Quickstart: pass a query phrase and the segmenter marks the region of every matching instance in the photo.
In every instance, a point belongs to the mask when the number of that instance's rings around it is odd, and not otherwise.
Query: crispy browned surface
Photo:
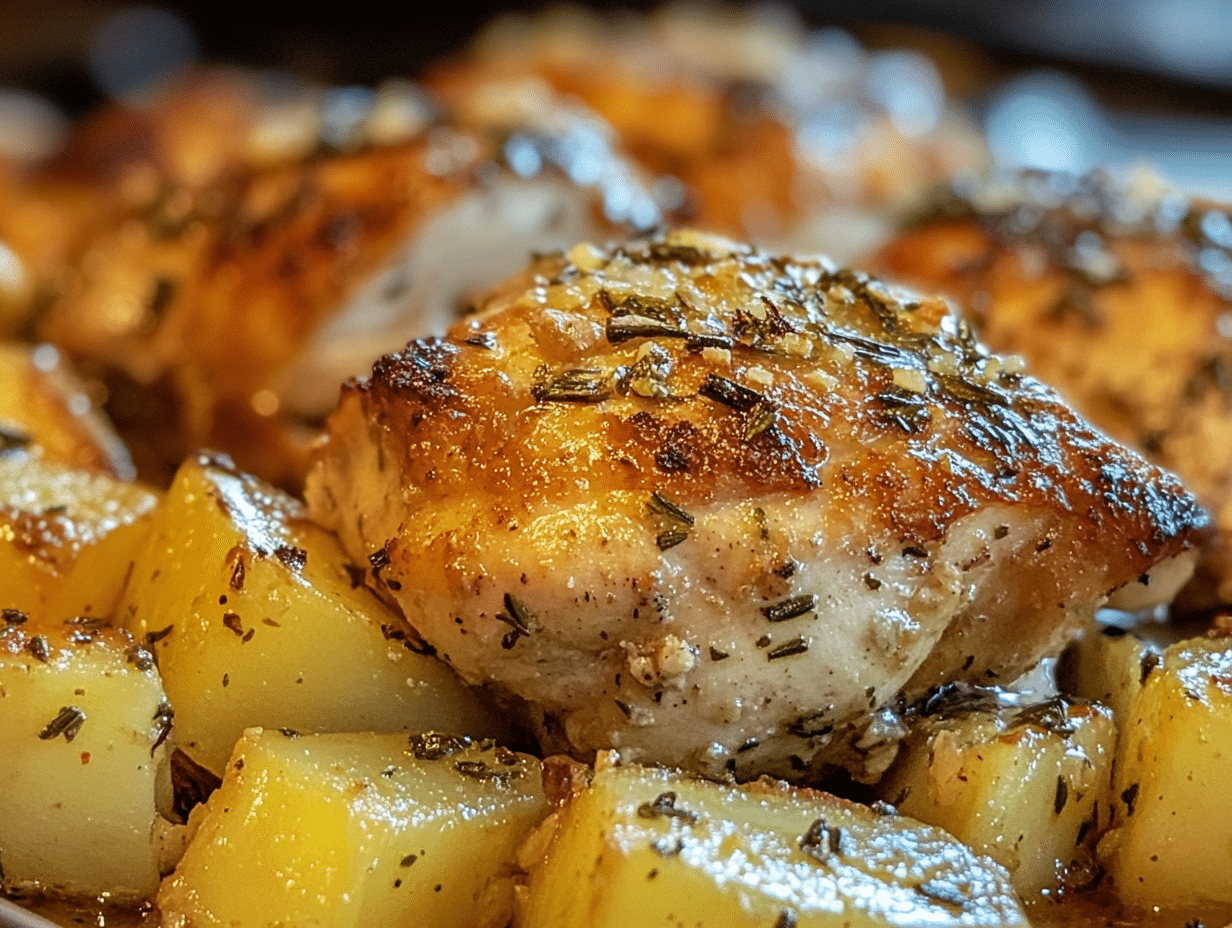
[[[458,164],[456,171],[435,175],[424,168],[425,155],[435,143],[423,138],[411,143],[268,169],[193,196],[184,193],[144,215],[127,217],[93,239],[81,263],[80,281],[44,318],[39,333],[83,359],[100,362],[113,386],[112,415],[136,447],[138,461],[170,473],[187,452],[203,444],[230,451],[243,466],[276,481],[295,483],[300,464],[279,420],[268,421],[277,408],[276,398],[263,415],[253,408],[253,395],[269,386],[307,340],[432,209],[458,195],[471,183],[474,161]]]
[[[927,350],[980,363],[974,345],[939,333],[945,311],[937,302],[903,298],[857,274],[753,254],[684,270],[703,288],[742,306],[728,313],[682,308],[682,327],[735,339],[734,377],[747,386],[747,370],[764,365],[783,375],[761,391],[760,405],[774,410],[774,426],[747,440],[758,410],[735,410],[701,392],[716,365],[682,340],[672,341],[671,402],[650,402],[633,392],[609,391],[604,402],[535,402],[535,395],[576,365],[609,374],[634,360],[634,346],[589,336],[577,344],[534,299],[520,301],[455,332],[450,340],[417,343],[378,362],[371,379],[356,385],[377,424],[394,433],[421,436],[403,463],[407,480],[434,499],[475,488],[475,480],[497,499],[564,499],[579,493],[578,468],[605,487],[666,491],[687,506],[741,498],[751,492],[806,492],[824,485],[841,500],[859,498],[907,544],[935,542],[951,524],[983,505],[1021,503],[1057,508],[1077,517],[1089,543],[1109,531],[1120,531],[1143,546],[1124,567],[1126,579],[1183,548],[1182,537],[1200,516],[1178,485],[1091,429],[1039,382],[1005,373],[988,377],[966,372],[930,377],[919,418],[894,404],[917,397],[893,384],[894,369],[922,370]],[[575,307],[568,325],[610,326],[610,310],[599,297]],[[799,332],[823,362],[755,349]],[[565,262],[551,261],[535,269],[543,281],[578,273]],[[817,369],[840,380],[833,389],[807,376]],[[670,276],[685,269],[678,261],[651,259]],[[743,292],[739,274],[756,275],[757,289]],[[595,460],[591,438],[603,434],[604,454]],[[959,480],[944,460],[964,461]],[[507,378],[492,378],[493,364],[506,371]],[[491,338],[492,348],[467,343]]]
[[[1232,240],[1220,234],[1227,208],[1186,203],[1178,198],[1140,201],[1108,180],[1087,178],[1070,198],[1061,200],[1057,191],[1073,187],[1073,178],[1036,178],[1034,196],[1021,188],[1011,201],[978,208],[971,200],[953,199],[926,221],[905,230],[871,262],[888,276],[952,295],[966,310],[982,338],[995,350],[1024,355],[1031,373],[1053,386],[1097,426],[1179,475],[1213,514],[1218,530],[1184,599],[1191,606],[1232,602],[1232,379],[1232,340],[1219,330],[1229,331],[1232,291],[1201,269],[1199,260],[1216,269],[1229,257]],[[1206,220],[1216,238],[1205,235],[1202,221]]]
[[[308,491],[314,515],[339,530],[353,557],[364,558],[425,637],[472,682],[497,682],[564,719],[564,743],[542,722],[548,745],[583,752],[612,744],[636,745],[657,762],[708,765],[679,743],[697,723],[697,738],[735,753],[746,738],[766,747],[801,730],[800,714],[820,709],[842,723],[951,679],[1010,679],[1056,648],[1105,595],[1189,546],[1206,518],[1178,482],[1086,425],[1048,389],[988,356],[937,300],[923,300],[818,261],[779,258],[683,233],[601,254],[581,249],[541,262],[443,340],[420,341],[378,362],[370,378],[348,385]],[[629,648],[666,666],[690,650],[681,697],[630,677]],[[768,629],[766,607],[798,594],[815,595],[816,616]],[[709,729],[719,692],[745,704],[774,706]],[[655,492],[697,516],[681,540],[664,536],[683,523],[655,508]],[[639,713],[680,730],[671,746],[657,744]],[[838,737],[791,749],[834,760]],[[886,632],[888,615],[905,615],[911,630]],[[518,623],[512,594],[534,618]],[[771,640],[795,661],[776,663]]]

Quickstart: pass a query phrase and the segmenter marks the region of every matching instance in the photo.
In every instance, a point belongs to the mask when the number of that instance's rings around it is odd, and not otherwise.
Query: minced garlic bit
[[[814,369],[805,372],[801,375],[801,379],[813,386],[819,389],[827,391],[835,389],[839,383],[838,379],[831,375],[819,369]]]
[[[813,349],[813,342],[806,336],[796,333],[788,333],[781,338],[781,347],[788,356],[807,358],[811,356]]]
[[[757,367],[753,367],[746,370],[745,375],[747,380],[762,387],[767,387],[773,385],[774,381],[774,374],[765,368]]]
[[[702,349],[702,358],[708,365],[730,367],[732,358],[731,349],[712,347],[706,347]]]
[[[894,368],[893,373],[893,382],[895,386],[913,393],[922,394],[927,393],[927,381],[923,372],[916,368]]]

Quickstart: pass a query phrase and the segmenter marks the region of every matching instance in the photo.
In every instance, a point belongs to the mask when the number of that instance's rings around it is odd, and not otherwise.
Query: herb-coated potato
[[[0,623],[0,802],[0,858],[3,886],[12,892],[35,889],[86,896],[108,893],[115,899],[146,898],[156,890],[159,878],[155,799],[156,770],[165,749],[158,747],[170,724],[170,715],[152,659],[123,631],[81,621],[33,629],[32,623]]]
[[[41,460],[23,452],[0,454],[0,609],[15,609],[35,620],[57,623],[76,616],[108,617],[112,614],[131,566],[133,553],[149,531],[160,500],[157,493],[135,484]]]
[[[599,769],[589,787],[577,793],[546,829],[555,826],[544,858],[531,866],[528,890],[516,925],[525,928],[619,928],[687,925],[691,928],[869,928],[896,925],[1008,926],[1028,924],[1004,871],[937,829],[893,814],[886,814],[818,792],[791,788],[767,781],[739,788],[689,778],[664,770],[629,766]]]
[[[508,924],[513,898],[512,872],[517,845],[548,811],[537,759],[448,735],[339,734],[302,736],[253,729],[244,735],[174,874],[165,881],[156,899],[166,928],[260,928],[277,925],[329,928],[503,928]]]
[[[1150,644],[1137,634],[1114,626],[1092,626],[1067,648],[1058,665],[1058,683],[1065,692],[1083,699],[1099,702],[1111,709],[1118,732],[1126,727],[1133,703],[1151,666],[1158,661],[1158,648]]]
[[[895,763],[878,788],[883,798],[895,804],[902,813],[945,829],[981,854],[987,854],[1010,870],[1015,888],[1026,898],[1057,889],[1059,876],[1071,869],[1080,886],[1091,872],[1091,853],[1102,814],[1105,822],[1116,733],[1109,710],[1102,706],[1057,698],[1025,709],[997,706],[961,706],[921,720],[903,746]]]
[[[415,652],[411,629],[362,584],[363,570],[348,561],[332,534],[310,522],[298,501],[233,468],[225,458],[199,457],[186,461],[168,493],[160,518],[141,552],[117,617],[155,653],[176,717],[177,745],[197,763],[220,775],[240,734],[248,727],[289,728],[305,732],[344,731],[452,730],[477,735],[497,734],[503,729],[490,710],[441,663],[428,654]]]
[[[1131,905],[1176,910],[1178,922],[1195,918],[1210,924],[1223,924],[1232,917],[1232,806],[1226,800],[1232,777],[1232,639],[1182,641],[1163,652],[1157,665],[1150,669],[1131,707],[1117,750],[1113,803],[1115,829],[1099,845],[1117,894]]]

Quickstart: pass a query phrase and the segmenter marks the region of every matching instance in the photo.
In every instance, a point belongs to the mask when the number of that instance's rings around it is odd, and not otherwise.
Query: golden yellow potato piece
[[[140,554],[117,618],[154,651],[175,712],[178,745],[199,764],[220,775],[241,733],[248,727],[289,728],[304,732],[345,731],[453,730],[475,735],[503,734],[503,724],[447,667],[418,646],[410,628],[363,584],[364,570],[347,559],[332,534],[310,522],[299,502],[253,477],[234,470],[226,458],[203,456],[185,462],[168,494],[160,518]]]
[[[171,716],[151,657],[123,631],[82,621],[34,629],[31,623],[0,623],[0,820],[0,858],[3,886],[10,890],[42,889],[54,894],[93,896],[108,892],[116,900],[146,898],[157,889],[159,874],[155,832],[155,781]]]
[[[1116,733],[1110,711],[1102,706],[1058,698],[1022,709],[993,705],[955,705],[948,711],[923,719],[904,743],[895,764],[879,786],[880,795],[907,815],[944,829],[980,853],[988,855],[1011,871],[1014,886],[1027,899],[1058,888],[1059,880],[1068,870],[1080,886],[1092,875],[1092,849],[1101,825],[1107,826],[1107,805]]]
[[[1003,870],[935,828],[812,791],[793,789],[769,781],[740,788],[685,777],[663,769],[617,767],[598,770],[590,787],[574,796],[559,816],[544,859],[532,867],[525,903],[516,924],[522,928],[674,928],[682,924],[695,928],[867,928],[887,926],[1003,926],[1028,924]]]
[[[1117,752],[1113,802],[1115,830],[1099,846],[1118,895],[1129,904],[1175,911],[1177,923],[1196,918],[1210,924],[1223,924],[1232,918],[1232,808],[1225,798],[1232,779],[1232,639],[1200,639],[1173,645],[1162,654],[1158,665],[1150,669],[1133,703]]]
[[[37,621],[59,622],[80,615],[108,618],[113,612],[132,565],[132,556],[149,531],[160,500],[157,492],[100,474],[76,470],[22,453],[0,454],[0,609],[16,610]]]
[[[57,349],[47,344],[32,348],[26,345],[0,342],[0,455],[15,448],[35,449],[43,459],[79,469],[93,471],[131,480],[136,471],[128,452],[105,418],[95,407],[84,384],[73,374]]]
[[[512,871],[517,845],[548,811],[537,760],[486,744],[444,735],[339,734],[302,736],[256,730],[245,733],[175,873],[165,881],[156,899],[166,928],[263,928],[276,925],[330,928],[505,928],[512,908]]]

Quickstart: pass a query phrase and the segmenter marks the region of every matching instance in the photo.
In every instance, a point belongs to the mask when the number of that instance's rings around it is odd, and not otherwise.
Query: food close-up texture
[[[0,90],[0,671],[0,927],[303,928],[872,928],[940,926],[1217,927],[1232,916],[1232,523],[1232,191],[1133,140],[1147,123],[1059,78],[944,27],[832,23],[810,8],[672,6],[618,14],[573,8],[493,16],[467,37],[425,38],[407,59],[358,85],[331,75],[348,30],[319,47],[288,29],[279,66],[234,63],[168,9],[111,7],[91,12],[88,61],[101,98]],[[183,54],[134,77],[149,34]],[[1129,72],[1086,62],[1092,85],[1107,90]],[[1232,132],[1209,111],[1203,118],[1217,149]],[[1090,136],[1064,136],[1082,102]],[[14,34],[45,34],[14,12]]]

